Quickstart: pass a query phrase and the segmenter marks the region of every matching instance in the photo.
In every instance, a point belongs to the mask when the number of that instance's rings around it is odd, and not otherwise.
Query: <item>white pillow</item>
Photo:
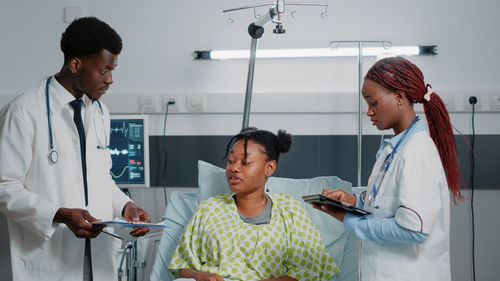
[[[335,176],[324,176],[307,179],[294,179],[288,178],[270,177],[266,184],[266,189],[274,193],[288,193],[301,199],[301,196],[317,193],[321,193],[323,188],[341,188],[352,193],[352,184]],[[199,189],[197,195],[198,202],[201,202],[216,195],[224,193],[231,192],[226,177],[224,169],[203,161],[199,159],[198,164],[198,185]]]
[[[287,193],[299,199],[307,209],[311,218],[312,223],[318,228],[325,246],[330,254],[342,271],[342,265],[349,264],[357,267],[358,261],[355,254],[348,260],[344,260],[344,250],[349,234],[343,227],[341,222],[322,212],[314,209],[308,204],[303,203],[302,196],[305,195],[321,193],[324,188],[336,189],[340,188],[352,193],[352,186],[350,182],[344,181],[335,176],[325,176],[306,179],[294,179],[288,178],[270,177],[266,184],[266,189],[273,193]],[[231,192],[228,185],[224,169],[200,160],[198,162],[198,184],[199,188],[196,199],[200,202],[213,196],[223,193]],[[356,279],[345,279],[348,280],[357,280],[357,276],[350,276]]]
[[[198,185],[199,189],[197,195],[198,202],[201,202],[207,199],[216,195],[224,193],[231,192],[225,174],[225,170],[219,167],[213,165],[209,163],[199,160],[198,163]]]
[[[163,231],[157,254],[150,277],[150,281],[172,281],[174,278],[168,269],[169,264],[177,246],[179,240],[183,233],[185,226],[192,216],[198,204],[195,192],[184,192],[174,191],[170,196],[163,218],[168,226]]]

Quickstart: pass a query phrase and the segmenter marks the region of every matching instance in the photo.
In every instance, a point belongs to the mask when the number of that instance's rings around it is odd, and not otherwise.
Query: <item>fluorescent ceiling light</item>
[[[340,47],[338,48],[320,48],[298,49],[260,49],[256,51],[256,58],[266,59],[275,58],[317,58],[340,57],[358,57],[358,47]],[[408,56],[429,55],[433,55],[437,54],[437,46],[433,45],[429,46],[394,46],[390,48],[378,47],[366,47],[362,48],[363,56],[375,56],[373,57],[392,55]],[[249,59],[250,50],[212,50],[210,51],[195,51],[196,58],[194,59],[203,60]]]

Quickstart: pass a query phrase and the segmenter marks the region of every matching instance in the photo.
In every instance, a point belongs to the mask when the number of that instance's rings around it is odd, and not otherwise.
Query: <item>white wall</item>
[[[245,28],[253,21],[252,11],[232,12],[233,24],[226,24],[222,10],[260,1],[219,0],[215,1],[191,0],[176,1],[154,0],[147,1],[117,0],[54,0],[50,1],[0,0],[0,107],[16,95],[37,84],[42,78],[58,71],[63,61],[59,46],[60,35],[68,24],[63,22],[63,7],[76,6],[82,8],[82,16],[93,15],[103,19],[116,29],[123,38],[124,46],[115,75],[115,83],[105,98],[113,113],[138,113],[140,97],[149,96],[159,102],[164,96],[179,99],[178,112],[169,116],[167,130],[169,135],[189,135],[234,134],[241,126],[241,114],[246,83],[247,61],[194,61],[192,52],[196,50],[249,48],[250,40]],[[390,0],[329,0],[328,19],[320,19],[321,8],[300,8],[298,18],[290,18],[291,7],[284,19],[285,35],[273,35],[269,26],[259,44],[260,48],[311,48],[326,47],[331,40],[391,40],[394,45],[438,44],[439,56],[411,58],[424,72],[427,83],[449,100],[452,122],[465,134],[470,133],[470,114],[466,112],[465,101],[471,94],[479,97],[479,113],[476,120],[478,134],[500,134],[499,113],[492,108],[490,99],[500,93],[498,81],[500,58],[497,54],[500,38],[498,34],[500,2],[493,0],[468,1],[464,0],[430,0],[412,1]],[[254,87],[254,108],[258,113],[251,116],[251,124],[273,130],[284,128],[295,134],[356,134],[357,64],[354,58],[338,59],[257,60]],[[477,232],[478,280],[494,280],[500,273],[494,262],[500,260],[496,236],[500,223],[492,210],[500,195],[499,190],[478,192],[476,224]],[[453,209],[452,238],[454,281],[470,280],[470,228],[467,205],[463,204]],[[156,206],[151,211],[157,219],[161,213],[161,190],[156,189],[140,194],[147,206]],[[205,100],[205,112],[191,115],[186,108],[186,103],[191,95],[201,95]],[[153,113],[150,134],[163,133],[163,116]],[[377,133],[364,118],[363,134]],[[365,70],[373,63],[373,59],[365,59]]]
[[[2,39],[0,46],[0,95],[0,105],[39,82],[42,77],[57,72],[62,63],[62,55],[58,46],[61,33],[67,24],[63,22],[63,8],[73,6],[80,7],[83,15],[94,15],[108,22],[122,35],[124,46],[115,75],[115,83],[104,99],[115,113],[140,113],[139,97],[150,96],[157,102],[164,96],[178,98],[181,112],[186,112],[186,100],[193,95],[201,95],[205,100],[205,114],[173,114],[169,121],[169,134],[231,134],[240,129],[247,70],[247,61],[194,61],[192,52],[196,50],[221,49],[248,49],[251,42],[246,31],[248,24],[254,20],[252,10],[230,13],[235,23],[227,25],[222,10],[256,2],[227,0],[211,1],[192,0],[178,1],[153,0],[142,3],[130,0],[86,1],[14,1],[0,0],[0,32]],[[495,78],[499,72],[500,56],[495,56],[500,40],[495,29],[500,22],[494,14],[500,7],[500,2],[492,0],[474,1],[438,1],[358,0],[354,1],[324,1],[330,5],[327,19],[320,19],[321,8],[301,7],[297,18],[290,17],[291,6],[283,19],[286,35],[273,35],[270,24],[259,44],[259,48],[305,48],[326,47],[331,40],[391,40],[394,45],[438,44],[439,56],[412,58],[438,93],[453,101],[451,111],[464,111],[467,98],[471,95],[479,96],[479,111],[496,111],[489,104],[491,97],[500,96],[500,88]],[[257,60],[254,87],[254,101],[252,109],[260,113],[251,116],[251,124],[272,129],[285,126],[294,134],[355,134],[356,114],[346,118],[335,113],[356,111],[357,67],[356,58],[336,59]],[[288,122],[290,115],[265,114],[265,112],[300,113],[308,122]],[[498,133],[498,126],[492,128],[487,121],[485,131],[478,129],[478,133]],[[468,119],[455,125],[468,134]],[[365,119],[364,133],[376,133]],[[163,132],[161,123],[155,122],[151,127],[161,128],[151,133]],[[368,57],[365,61],[365,71],[375,61]],[[239,113],[230,115],[220,114],[226,112]]]
[[[112,93],[234,93],[244,91],[247,67],[247,62],[201,62],[192,60],[192,51],[202,49],[249,49],[250,41],[246,28],[253,19],[251,11],[236,12],[231,14],[235,22],[227,25],[221,10],[257,2],[228,0],[210,1],[193,0],[175,1],[153,0],[142,2],[127,0],[50,1],[2,0],[0,4],[0,32],[2,36],[1,93],[19,93],[39,81],[41,74],[52,74],[60,68],[63,59],[58,47],[60,36],[66,25],[62,20],[64,7],[77,6],[82,7],[82,15],[95,15],[112,25],[122,36],[124,45]],[[260,48],[326,47],[331,40],[391,40],[394,45],[435,44],[439,46],[439,55],[435,57],[422,57],[413,59],[422,69],[428,81],[438,90],[500,90],[496,80],[500,57],[495,55],[500,38],[495,36],[499,20],[496,16],[500,3],[494,0],[470,1],[463,0],[419,1],[379,0],[329,1],[328,18],[323,21],[319,15],[321,10],[317,8],[301,8],[297,18],[284,17],[285,35],[273,35],[269,27],[260,42]],[[354,58],[331,60],[285,60],[258,62],[255,80],[255,92],[311,92],[356,91],[355,77],[356,69]]]

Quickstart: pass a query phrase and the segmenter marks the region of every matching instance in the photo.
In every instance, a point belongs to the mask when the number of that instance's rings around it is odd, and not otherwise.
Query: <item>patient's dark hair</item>
[[[94,17],[84,17],[75,20],[68,26],[62,35],[60,44],[62,52],[64,53],[64,64],[68,63],[73,57],[84,58],[100,54],[103,49],[104,49],[116,55],[120,54],[122,47],[122,39],[114,29],[104,22]]]
[[[279,130],[277,135],[269,131],[264,130],[260,130],[254,127],[249,127],[241,130],[240,133],[232,137],[229,142],[228,142],[224,159],[226,159],[228,155],[231,145],[240,140],[244,140],[245,160],[247,156],[247,144],[249,140],[251,140],[261,145],[265,148],[265,152],[267,156],[267,161],[275,160],[277,163],[279,158],[280,153],[285,153],[289,151],[292,141],[292,136],[284,130]]]

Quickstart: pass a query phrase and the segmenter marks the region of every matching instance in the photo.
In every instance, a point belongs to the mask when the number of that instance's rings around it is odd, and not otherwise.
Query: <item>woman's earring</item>
[[[398,102],[398,107],[400,111],[401,109],[402,103],[400,102]]]

